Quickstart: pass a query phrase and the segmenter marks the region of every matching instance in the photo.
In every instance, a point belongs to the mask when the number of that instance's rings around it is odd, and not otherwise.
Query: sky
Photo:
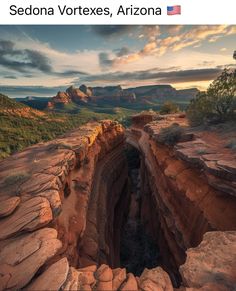
[[[231,67],[236,65],[233,54],[236,49],[236,26],[217,25],[193,26],[166,26],[116,25],[89,26],[91,25],[75,26],[66,25],[62,26],[47,25],[35,26],[2,26],[0,28],[0,92],[12,97],[39,96],[54,96],[58,90],[64,90],[71,85],[79,86],[83,84],[95,86],[120,85],[125,88],[145,85],[162,84],[169,84],[178,89],[196,87],[204,91],[211,81],[215,79],[225,67]]]

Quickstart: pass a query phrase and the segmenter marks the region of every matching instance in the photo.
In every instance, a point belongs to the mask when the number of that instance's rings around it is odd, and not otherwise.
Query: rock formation
[[[188,126],[184,116],[174,115],[147,123],[140,117],[138,124],[125,131],[123,127],[116,122],[106,121],[90,123],[53,141],[32,146],[0,162],[0,290],[85,290],[174,290],[173,283],[177,290],[233,290],[236,283],[236,225],[235,174],[236,170],[235,155],[228,149],[222,149],[222,156],[217,155],[215,151],[221,147],[214,138],[211,144],[204,132],[195,132],[189,129],[180,142],[173,147],[159,142],[161,129],[175,123]],[[143,225],[160,249],[161,259],[159,265],[152,269],[144,269],[141,276],[137,277],[120,266],[120,248],[121,232],[128,216],[132,199],[128,166],[125,150],[127,146],[136,147],[140,156],[139,182],[139,207]],[[205,150],[199,151],[205,145]]]
[[[97,87],[89,87],[83,84],[78,88],[71,86],[65,90],[67,92],[60,92],[48,102],[47,108],[52,109],[58,104],[67,104],[73,102],[79,104],[91,103],[114,104],[118,106],[122,103],[127,105],[127,103],[136,103],[142,105],[147,104],[151,104],[150,102],[158,100],[161,102],[168,100],[173,100],[177,102],[179,100],[184,101],[188,101],[192,99],[196,96],[199,91],[195,88],[182,90],[177,90],[169,85],[162,85],[144,86],[133,88],[123,89],[120,85],[115,86]]]
[[[50,101],[48,102],[47,107],[49,109],[53,109],[55,106],[60,105],[65,105],[72,102],[77,103],[87,103],[90,95],[89,96],[90,92],[89,89],[81,88],[84,90],[86,90],[86,93],[85,93],[81,90],[78,88],[73,87],[75,86],[71,86],[65,91],[67,92],[63,92],[59,91],[56,96],[52,97]]]
[[[68,94],[64,92],[59,91],[56,96],[52,97],[51,101],[49,101],[47,106],[51,109],[54,108],[55,105],[59,104],[63,104],[65,105],[71,102],[71,98],[70,98],[69,94]]]
[[[90,95],[91,95],[91,93],[89,89],[84,86],[83,86],[79,88],[75,88],[74,86],[70,86],[66,91],[66,92],[70,97],[73,102],[77,103],[82,102],[87,103]]]
[[[133,88],[130,88],[123,90],[127,93],[134,93],[139,101],[146,100],[153,100],[157,99],[164,100],[168,99],[169,100],[179,100],[177,99],[184,100],[190,100],[194,98],[197,94],[200,91],[196,88],[194,88],[179,90],[176,89],[170,85],[149,85],[145,86],[141,86]]]
[[[142,216],[144,221],[152,234],[159,242],[160,252],[162,253],[163,263],[165,269],[173,272],[173,277],[178,277],[178,268],[186,261],[186,249],[196,247],[202,240],[205,232],[215,230],[235,230],[236,212],[235,214],[236,201],[233,195],[235,188],[234,184],[235,180],[234,171],[236,167],[236,155],[222,145],[216,143],[216,139],[213,135],[209,138],[207,134],[203,132],[194,132],[189,129],[185,136],[187,141],[179,143],[173,148],[159,142],[160,133],[163,128],[167,127],[176,122],[184,127],[188,126],[184,117],[172,115],[150,123],[145,126],[145,131],[136,126],[126,132],[127,138],[127,142],[139,149],[143,156],[142,166],[141,164],[142,187],[141,191],[144,195],[142,205]],[[218,184],[211,183],[213,179],[218,179]],[[220,165],[230,164],[232,166],[225,168]],[[221,155],[217,157],[217,151],[222,151]],[[139,125],[144,117],[141,115]],[[155,224],[150,223],[155,220]],[[189,287],[193,287],[190,283]],[[192,140],[188,141],[190,137]]]
[[[89,97],[93,95],[93,88],[91,87],[87,87],[87,86],[83,84],[79,87],[80,91],[81,91]]]

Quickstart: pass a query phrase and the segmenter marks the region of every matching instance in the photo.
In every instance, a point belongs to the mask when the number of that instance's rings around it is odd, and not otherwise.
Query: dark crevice
[[[68,184],[69,183],[66,183],[64,189],[64,197],[67,198],[68,198],[71,192],[70,188]]]
[[[121,267],[126,269],[127,273],[132,273],[136,276],[140,276],[145,268],[151,269],[160,266],[169,274],[174,287],[180,286],[181,280],[177,263],[170,247],[176,237],[167,235],[169,230],[166,221],[164,205],[158,200],[158,193],[150,174],[145,164],[145,157],[134,147],[130,145],[126,145],[125,156],[123,154],[112,153],[112,163],[106,162],[102,169],[99,164],[95,170],[94,182],[100,174],[101,179],[97,184],[93,184],[88,207],[94,207],[98,209],[96,222],[88,228],[88,235],[96,242],[98,249],[91,257],[88,256],[89,252],[93,252],[94,245],[84,247],[83,240],[78,241],[78,247],[81,264],[80,268],[92,262],[99,264],[106,263],[112,268]],[[95,191],[99,191],[100,196],[96,198],[97,204],[97,208],[91,203]],[[79,184],[73,185],[81,191],[86,190],[88,185]],[[69,193],[66,183],[64,192],[66,198]],[[92,210],[89,214],[94,214]],[[106,196],[102,195],[107,192]]]
[[[129,197],[128,207],[126,215],[123,219],[123,224],[120,235],[120,266],[125,268],[136,276],[140,276],[145,268],[151,269],[159,266],[169,273],[171,279],[174,286],[177,287],[181,284],[181,278],[177,269],[170,267],[169,262],[166,266],[165,262],[172,260],[165,246],[163,251],[163,245],[167,244],[165,240],[163,232],[160,226],[160,215],[151,189],[149,183],[148,173],[145,168],[144,159],[139,151],[135,148],[127,144],[126,155],[128,165],[129,187],[128,192],[122,194],[123,197]]]
[[[130,272],[139,277],[145,268],[152,268],[157,267],[160,263],[160,254],[158,246],[151,236],[149,235],[144,226],[141,217],[141,213],[142,197],[141,188],[140,165],[141,164],[139,151],[132,147],[127,147],[126,153],[128,165],[128,169],[130,184],[130,199],[129,212],[127,218],[124,222],[121,234],[120,261],[121,266],[126,268],[128,272]]]
[[[145,268],[151,269],[157,267],[160,263],[160,253],[157,246],[151,237],[147,234],[143,225],[140,219],[136,218],[137,219],[128,219],[125,225],[122,233],[121,242],[121,247],[120,256],[121,266],[126,268],[127,272],[131,272],[136,276],[140,276]]]

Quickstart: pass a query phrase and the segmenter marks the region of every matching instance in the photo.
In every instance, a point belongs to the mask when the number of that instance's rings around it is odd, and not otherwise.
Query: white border
[[[236,24],[236,0],[204,0],[152,0],[135,0],[131,1],[123,0],[1,0],[0,9],[0,24],[202,24]],[[105,16],[61,16],[58,12],[58,5],[66,5],[72,7],[76,7],[80,6],[87,7],[109,7],[113,14],[113,17]],[[25,8],[31,5],[35,7],[53,7],[57,13],[53,16],[11,16],[9,6],[14,5]],[[130,5],[137,7],[162,7],[162,16],[130,16],[115,15],[120,5],[124,7],[130,7]],[[167,16],[167,7],[172,5],[181,5],[182,9],[182,15]]]

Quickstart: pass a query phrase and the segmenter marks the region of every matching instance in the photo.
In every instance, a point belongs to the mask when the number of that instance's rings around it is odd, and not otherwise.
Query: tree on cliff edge
[[[236,71],[233,69],[224,69],[220,76],[215,80],[211,83],[206,92],[200,93],[196,98],[191,101],[187,111],[187,115],[189,118],[192,124],[197,125],[202,123],[215,120],[216,121],[223,121],[229,119],[235,118],[236,102]]]

